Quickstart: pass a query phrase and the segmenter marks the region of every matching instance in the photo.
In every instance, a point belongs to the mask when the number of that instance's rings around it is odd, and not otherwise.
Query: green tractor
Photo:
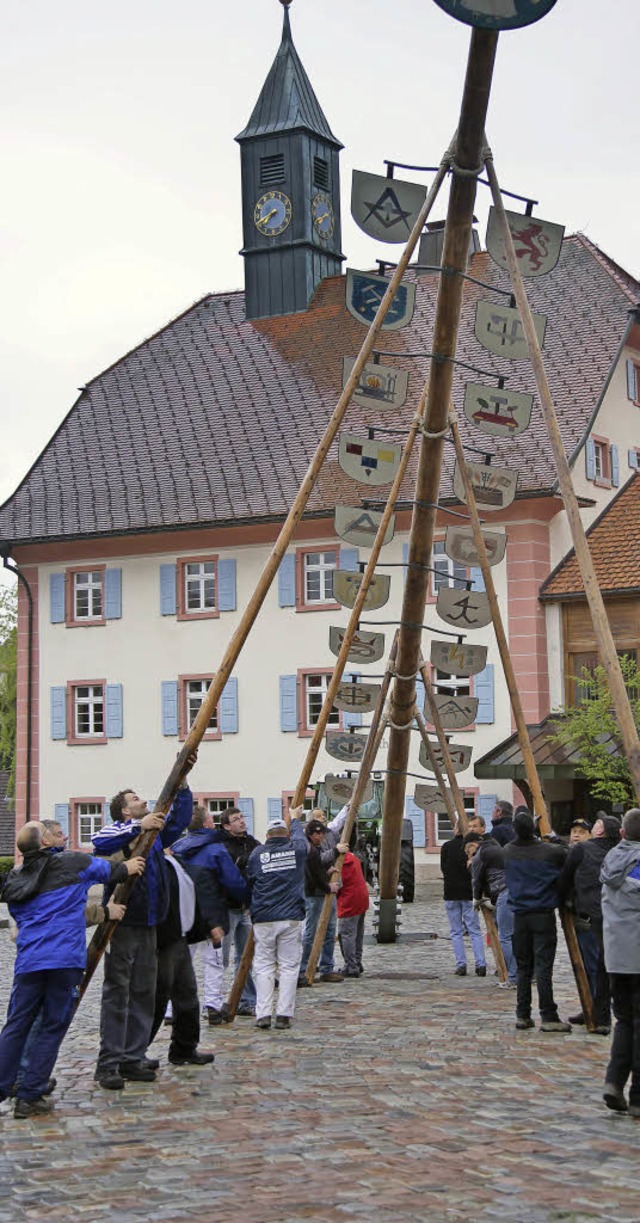
[[[371,799],[360,806],[358,813],[355,852],[360,859],[367,882],[373,886],[377,884],[380,852],[384,788],[384,782],[373,778],[372,783],[373,791]],[[403,886],[402,897],[404,902],[414,902],[415,878],[413,840],[413,825],[410,819],[403,819],[399,874],[399,884]],[[328,798],[324,781],[317,781],[314,788],[314,805],[325,810],[328,822],[337,815],[341,804]]]

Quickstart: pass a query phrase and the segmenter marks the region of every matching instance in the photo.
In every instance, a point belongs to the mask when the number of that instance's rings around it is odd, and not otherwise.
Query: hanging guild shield
[[[333,597],[344,607],[353,608],[362,583],[364,575],[348,571],[336,570],[333,575]],[[363,609],[367,611],[377,610],[385,605],[389,599],[390,589],[390,575],[374,575],[370,580],[364,600]]]
[[[472,750],[471,746],[449,742],[448,747],[452,766],[455,773],[464,771],[468,768],[471,760]],[[422,741],[419,753],[419,761],[422,767],[429,771],[433,771],[424,743]],[[441,770],[445,769],[443,753],[438,743],[434,742],[431,745],[435,761]]]
[[[491,622],[491,610],[487,593],[471,590],[463,590],[450,587],[442,587],[438,590],[436,606],[436,612],[444,621],[461,631],[471,629],[482,628]]]
[[[350,313],[360,322],[369,326],[375,317],[379,306],[390,283],[389,279],[378,275],[347,269],[346,278],[346,306]],[[402,328],[410,323],[414,313],[416,284],[408,282],[398,286],[396,293],[382,326],[382,330],[393,330]]]
[[[556,0],[436,0],[437,5],[448,14],[461,22],[472,26],[499,31],[524,27],[537,21],[545,16],[555,6]]]
[[[506,216],[512,236],[519,270],[523,277],[533,277],[545,275],[554,269],[560,256],[565,229],[564,226],[527,215],[507,211]],[[494,207],[491,206],[489,216],[486,237],[486,247],[494,261],[501,267],[508,271],[508,264],[498,218]]]
[[[480,673],[486,667],[487,647],[480,645],[471,645],[460,643],[449,643],[432,641],[430,655],[431,663],[435,668],[448,674],[460,677],[467,677]]]
[[[344,805],[350,801],[357,781],[357,777],[344,777],[331,774],[327,774],[324,781],[327,798],[332,802]],[[369,779],[366,784],[362,800],[362,804],[370,802],[373,795],[373,785]]]
[[[406,243],[426,198],[426,188],[422,185],[354,170],[352,178],[351,213],[357,225],[369,236],[377,240],[389,243]]]
[[[356,763],[362,761],[367,742],[367,735],[356,735],[350,732],[333,731],[326,734],[325,741],[325,746],[328,753],[339,760]]]
[[[398,368],[372,362],[365,364],[356,388],[352,396],[352,402],[362,407],[385,411],[403,406],[406,401],[409,375],[408,371]],[[356,358],[343,357],[343,387],[345,387],[355,364]]]
[[[520,316],[517,309],[481,299],[476,305],[475,336],[484,347],[495,354],[511,360],[528,360],[529,353]],[[543,347],[546,329],[546,315],[532,314],[538,344]]]
[[[442,727],[446,730],[462,729],[473,724],[476,718],[480,698],[467,696],[455,696],[442,693],[434,696],[438,717]],[[429,720],[429,712],[427,708],[427,720]]]
[[[355,507],[336,506],[334,517],[334,528],[337,535],[344,540],[357,546],[363,546],[370,547],[374,544],[383,515],[381,512]],[[394,535],[395,515],[392,515],[387,526],[383,542],[383,546],[392,541]]]
[[[480,510],[487,511],[498,511],[507,507],[513,502],[517,490],[518,472],[512,469],[493,467],[467,461],[466,467],[472,486],[475,499]],[[454,471],[453,491],[462,503],[466,503],[466,493],[458,462],[456,461]]]
[[[399,465],[401,453],[401,447],[395,444],[373,440],[354,435],[344,433],[340,435],[338,461],[345,473],[360,483],[376,486],[387,484],[393,480]]]
[[[349,662],[370,663],[378,662],[383,656],[385,649],[385,634],[361,630],[356,630],[353,635],[348,654]],[[331,652],[337,657],[340,653],[347,630],[346,628],[331,626],[329,630],[329,644]]]
[[[466,567],[479,566],[480,559],[471,527],[447,526],[445,537],[445,552],[450,559]],[[482,535],[489,564],[492,567],[500,563],[504,557],[506,545],[506,534],[482,530]]]
[[[511,391],[471,382],[465,385],[464,411],[466,419],[484,433],[492,436],[505,437],[515,436],[527,429],[530,422],[533,400],[533,395]]]
[[[421,784],[416,784],[414,791],[414,802],[419,808],[437,813],[448,813],[448,808],[445,794],[449,796],[453,806],[453,799],[450,790],[442,791],[436,786]]]
[[[374,710],[380,691],[380,685],[374,684],[367,684],[345,681],[339,687],[333,701],[334,707],[345,712],[369,713]]]

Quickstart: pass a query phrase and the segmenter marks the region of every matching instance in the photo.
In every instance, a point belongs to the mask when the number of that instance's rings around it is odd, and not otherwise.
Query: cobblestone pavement
[[[422,900],[405,908],[404,941],[383,948],[367,938],[363,978],[299,992],[295,1027],[289,1032],[258,1032],[246,1017],[227,1029],[204,1029],[202,1046],[216,1048],[215,1067],[180,1069],[166,1065],[167,1029],[163,1029],[152,1051],[163,1059],[156,1085],[128,1084],[123,1093],[104,1093],[93,1083],[100,982],[93,983],[60,1053],[55,1113],[35,1121],[15,1121],[7,1103],[0,1110],[0,1223],[48,1220],[181,1220],[297,1223],[302,1220],[450,1221],[454,1223],[535,1223],[604,1221],[635,1223],[640,1219],[638,1146],[640,1123],[606,1111],[600,1097],[609,1041],[577,1029],[568,1037],[514,1031],[514,993],[497,990],[495,976],[455,978],[444,909],[422,889]],[[563,1017],[577,1006],[564,949],[557,970],[557,993]],[[0,930],[1,1006],[6,1007],[13,955],[7,930]],[[419,933],[438,932],[438,940],[417,937]]]

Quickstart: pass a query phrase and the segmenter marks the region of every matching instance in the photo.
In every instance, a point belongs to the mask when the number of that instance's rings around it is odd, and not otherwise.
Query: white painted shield
[[[335,533],[341,538],[357,546],[371,547],[374,543],[383,517],[382,512],[365,509],[361,507],[354,507],[336,506],[334,520]],[[389,543],[394,537],[395,515],[391,515],[383,541],[383,546]]]
[[[511,360],[528,360],[529,353],[518,309],[481,299],[476,306],[475,331],[476,338],[484,347],[495,354]],[[546,315],[532,314],[538,344],[543,347],[546,329]]]
[[[367,737],[363,735],[358,736],[349,732],[328,732],[325,738],[325,746],[328,753],[339,760],[358,763],[362,760],[367,742]]]
[[[466,24],[482,28],[496,30],[505,30],[523,27],[537,21],[546,15],[555,4],[557,0],[436,0],[437,5],[449,15]]]
[[[445,551],[448,557],[456,562],[467,567],[480,565],[480,560],[473,536],[473,530],[469,527],[447,526],[445,537]],[[490,567],[499,564],[504,557],[507,538],[505,534],[483,530],[482,534]]]
[[[487,593],[470,590],[464,590],[447,587],[441,587],[438,591],[436,606],[436,612],[444,621],[461,631],[484,627],[491,622],[491,611]]]
[[[357,630],[353,636],[347,657],[350,662],[369,663],[377,662],[383,657],[385,649],[385,634],[361,630]],[[337,657],[340,653],[347,629],[335,626],[330,626],[329,633],[329,644],[331,652]]]
[[[466,770],[471,762],[472,746],[450,743],[448,744],[453,770],[457,773]],[[431,744],[435,760],[441,770],[445,769],[443,755],[439,745],[435,742]],[[429,771],[433,771],[429,761],[424,743],[421,743],[419,757],[420,764]]]
[[[555,268],[561,252],[563,236],[565,231],[564,226],[534,217],[508,211],[506,214],[513,239],[515,252],[520,272],[523,277],[535,277],[547,274]],[[490,208],[486,238],[486,246],[494,261],[501,267],[508,270],[508,264],[497,215],[493,206]]]
[[[386,411],[402,406],[406,402],[409,375],[408,371],[398,368],[372,362],[365,364],[351,401],[364,408]],[[343,357],[343,387],[345,387],[355,364],[356,358]]]
[[[501,437],[512,437],[522,432],[529,426],[534,395],[468,382],[465,387],[464,412],[467,419],[485,434]]]
[[[478,508],[482,511],[498,511],[507,507],[513,502],[517,490],[518,472],[512,469],[493,467],[467,461],[467,469]],[[466,494],[458,463],[456,460],[453,483],[454,493],[461,501],[466,503]]]
[[[353,608],[362,583],[364,575],[346,571],[336,570],[333,576],[333,596],[344,607]],[[371,579],[364,599],[363,610],[376,610],[384,606],[389,599],[390,589],[390,575],[374,575]]]
[[[351,211],[356,224],[369,236],[379,241],[406,244],[426,197],[426,189],[423,185],[354,170],[352,179]]]
[[[444,694],[435,694],[435,700],[438,716],[443,729],[448,730],[462,729],[473,724],[476,718],[479,702],[478,697],[451,696]],[[427,719],[429,719],[429,711],[427,706]]]
[[[388,278],[366,272],[360,272],[353,269],[347,269],[346,280],[346,306],[352,316],[368,327],[375,317],[379,306],[390,283]],[[412,282],[400,283],[382,326],[382,330],[393,330],[402,328],[410,323],[414,313],[416,285]]]
[[[351,799],[358,777],[344,777],[328,774],[325,778],[325,791],[329,799],[333,802],[344,805]],[[362,800],[362,804],[369,802],[373,795],[373,785],[369,779],[366,784]]]
[[[365,713],[371,712],[375,708],[381,689],[379,684],[366,684],[347,681],[341,684],[338,689],[333,703],[335,708],[343,711]]]
[[[432,811],[438,813],[448,813],[447,803],[443,793],[438,786],[434,786],[422,784],[416,784],[414,792],[414,801],[416,805],[423,810]],[[453,800],[450,789],[444,792],[451,798],[452,806]]]
[[[432,641],[430,656],[431,662],[434,667],[448,674],[464,677],[468,677],[479,673],[486,667],[487,647],[481,645],[457,644]]]
[[[371,486],[385,485],[393,480],[399,465],[401,453],[401,447],[395,444],[368,439],[357,435],[342,433],[339,440],[339,464],[346,474],[360,483]]]

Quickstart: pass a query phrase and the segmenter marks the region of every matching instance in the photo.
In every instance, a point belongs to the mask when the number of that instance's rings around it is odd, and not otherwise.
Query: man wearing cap
[[[327,828],[323,822],[313,818],[307,824],[305,830],[309,848],[305,868],[305,924],[299,985],[303,986],[307,984],[305,975],[325,897],[339,891],[340,883],[331,879],[331,869],[339,853],[347,853],[349,848],[347,843],[327,841]],[[337,983],[344,981],[344,973],[334,971],[334,956],[337,922],[336,901],[332,898],[331,912],[319,960],[319,981],[327,983]],[[345,818],[348,808],[344,808],[337,820],[344,814]]]
[[[591,836],[591,827],[587,820],[581,818],[577,818],[572,821],[569,838],[569,845],[572,846],[589,840]]]

